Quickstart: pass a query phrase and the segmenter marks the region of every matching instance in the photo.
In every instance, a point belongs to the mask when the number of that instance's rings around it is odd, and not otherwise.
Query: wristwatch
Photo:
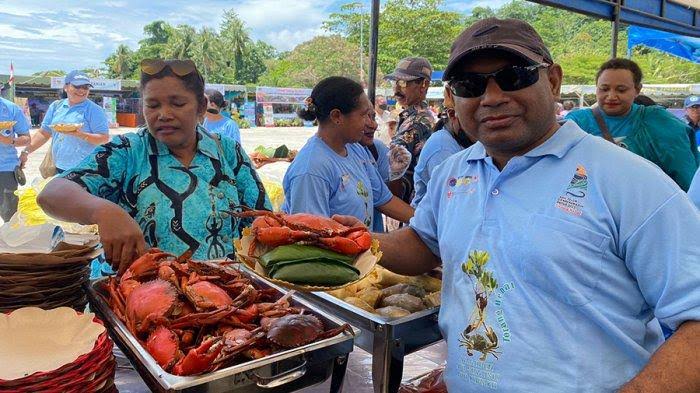
[[[29,151],[25,149],[24,149],[19,153],[22,154],[27,154],[28,156],[29,152]]]

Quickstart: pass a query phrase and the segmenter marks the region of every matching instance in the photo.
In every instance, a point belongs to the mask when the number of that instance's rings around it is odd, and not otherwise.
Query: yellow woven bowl
[[[68,133],[77,131],[82,125],[82,123],[55,123],[57,124],[52,124],[51,126],[55,131],[60,132]]]
[[[4,130],[12,128],[16,123],[16,121],[0,121],[0,130]]]

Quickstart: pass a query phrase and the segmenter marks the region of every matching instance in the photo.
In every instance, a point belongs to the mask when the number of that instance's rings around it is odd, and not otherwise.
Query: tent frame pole
[[[369,56],[369,74],[368,97],[374,105],[376,92],[377,72],[378,37],[379,10],[380,0],[372,0],[371,11],[370,41]]]

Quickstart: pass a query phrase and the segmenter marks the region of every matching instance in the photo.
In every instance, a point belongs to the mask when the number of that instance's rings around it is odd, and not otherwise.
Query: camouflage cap
[[[421,57],[408,57],[400,60],[392,73],[385,76],[384,79],[391,80],[404,80],[409,81],[421,78],[431,80],[433,68],[429,61],[425,58]]]

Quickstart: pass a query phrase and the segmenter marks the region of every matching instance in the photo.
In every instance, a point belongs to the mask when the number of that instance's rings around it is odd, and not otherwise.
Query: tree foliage
[[[464,17],[456,12],[441,10],[443,0],[388,0],[380,12],[379,27],[378,67],[384,74],[392,72],[398,61],[402,58],[410,56],[421,56],[427,58],[435,69],[442,69],[446,66],[452,41],[464,27]],[[324,26],[326,30],[344,36],[353,44],[360,45],[362,37],[363,48],[368,48],[370,20],[368,10],[363,9],[361,3],[354,2],[342,6],[339,12],[331,14]]]
[[[318,36],[297,46],[282,59],[270,62],[268,70],[261,78],[259,84],[269,86],[304,87],[312,87],[323,78],[330,76],[343,76],[360,81],[359,47],[338,35],[331,36]],[[365,56],[364,62],[369,61]]]
[[[340,6],[338,12],[330,14],[323,27],[332,36],[320,36],[299,45],[291,51],[279,54],[269,43],[251,40],[247,26],[234,11],[226,11],[219,29],[205,28],[198,29],[186,24],[173,26],[163,21],[154,21],[144,27],[144,37],[135,51],[122,44],[105,60],[109,77],[138,78],[138,63],[145,57],[193,59],[210,83],[237,83],[311,87],[322,78],[333,75],[342,75],[365,81],[368,65],[370,16],[368,7],[357,1]],[[446,10],[443,0],[386,0],[380,12],[378,66],[380,75],[392,72],[399,59],[409,56],[422,56],[428,58],[436,70],[445,69],[452,42],[464,28],[477,20],[493,16],[526,20],[536,28],[549,48],[556,62],[562,65],[565,84],[593,84],[597,67],[610,57],[611,28],[609,22],[554,8],[519,0],[514,0],[498,8],[475,7],[469,16]],[[700,81],[700,65],[648,48],[638,47],[632,51],[632,58],[639,63],[645,74],[644,83],[690,83]],[[628,31],[624,25],[619,36],[618,55],[625,56]]]
[[[562,65],[564,72],[564,84],[593,84],[597,68],[610,57],[611,27],[609,22],[552,7],[535,4],[521,0],[514,0],[496,9],[488,7],[475,7],[470,15],[463,17],[457,13],[441,9],[443,2],[439,0],[387,0],[380,14],[378,64],[383,73],[391,72],[400,58],[408,56],[422,56],[430,60],[436,70],[445,68],[451,44],[463,29],[478,20],[490,17],[522,19],[533,25],[543,38],[556,62]],[[700,81],[700,65],[647,48],[635,48],[631,58],[639,63],[645,74],[645,83],[689,83]],[[365,49],[369,38],[369,10],[365,9],[360,2],[351,2],[342,6],[339,12],[331,14],[324,24],[326,30],[339,34],[355,44],[360,44],[361,30]],[[618,56],[625,56],[627,39],[626,25],[622,27],[618,42]]]
[[[154,21],[144,27],[144,37],[139,43],[139,49],[133,50],[122,44],[104,61],[109,76],[115,78],[128,78],[137,79],[139,74],[138,65],[142,59],[149,58],[178,59],[192,59],[196,64],[208,83],[256,83],[258,79],[266,70],[266,61],[276,56],[276,51],[269,45],[261,41],[255,42],[251,39],[245,24],[234,11],[230,10],[225,12],[219,31],[205,26],[198,30],[192,26],[184,24],[173,26],[164,21]]]

